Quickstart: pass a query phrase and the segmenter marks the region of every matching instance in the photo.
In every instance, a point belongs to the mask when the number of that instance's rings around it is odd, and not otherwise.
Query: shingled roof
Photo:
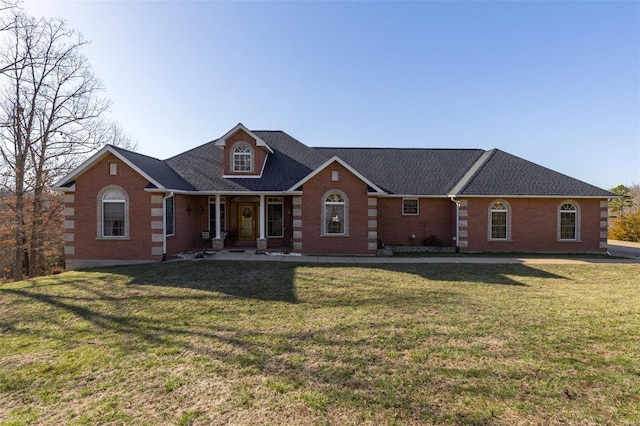
[[[612,193],[499,150],[463,149],[350,148],[309,147],[282,131],[252,131],[274,151],[269,155],[260,178],[224,178],[224,151],[212,141],[165,160],[161,160],[113,146],[108,147],[124,158],[164,189],[189,192],[286,192],[333,157],[338,157],[370,182],[390,195],[437,196],[530,196],[571,197],[612,197]],[[64,179],[60,184],[67,183]]]
[[[497,149],[489,152],[487,157],[476,172],[463,186],[457,195],[478,196],[484,195],[499,196],[503,195],[520,196],[571,196],[610,197],[615,195],[610,192],[510,154]]]

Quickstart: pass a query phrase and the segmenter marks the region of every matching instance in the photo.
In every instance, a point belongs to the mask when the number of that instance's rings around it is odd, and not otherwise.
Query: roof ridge
[[[456,185],[452,188],[449,195],[451,196],[455,196],[461,192],[465,188],[488,161],[495,153],[496,149],[494,148],[483,153],[469,169]]]
[[[363,150],[414,150],[453,151],[485,151],[480,148],[431,148],[409,147],[338,147],[322,146],[320,147],[310,147],[316,149],[321,149],[344,150],[354,150],[358,149]]]

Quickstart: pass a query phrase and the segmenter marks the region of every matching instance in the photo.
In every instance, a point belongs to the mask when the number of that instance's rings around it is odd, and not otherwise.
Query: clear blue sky
[[[163,159],[217,138],[240,122],[254,130],[284,130],[309,146],[348,146],[500,149],[604,188],[640,182],[640,2],[595,1],[454,2],[28,2],[24,5],[32,15],[61,16],[93,43],[85,50],[95,72],[107,88],[106,94],[114,103],[111,114],[138,144],[139,152]]]

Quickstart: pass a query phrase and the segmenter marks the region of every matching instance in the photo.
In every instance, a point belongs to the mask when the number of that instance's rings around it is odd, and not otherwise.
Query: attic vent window
[[[243,144],[236,147],[233,151],[233,172],[253,172],[253,154],[251,148],[247,145]]]
[[[332,182],[333,181],[339,181],[339,171],[337,170],[333,170],[331,173]]]
[[[110,163],[109,164],[109,174],[112,175],[117,175],[117,163],[113,162],[112,162]]]

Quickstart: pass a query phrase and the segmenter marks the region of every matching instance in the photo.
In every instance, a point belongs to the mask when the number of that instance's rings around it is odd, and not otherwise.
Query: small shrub
[[[441,247],[444,245],[443,242],[434,235],[430,235],[424,239],[424,245],[427,246]]]
[[[640,210],[639,210],[631,214],[612,220],[609,232],[609,238],[622,241],[636,242],[640,242]]]

